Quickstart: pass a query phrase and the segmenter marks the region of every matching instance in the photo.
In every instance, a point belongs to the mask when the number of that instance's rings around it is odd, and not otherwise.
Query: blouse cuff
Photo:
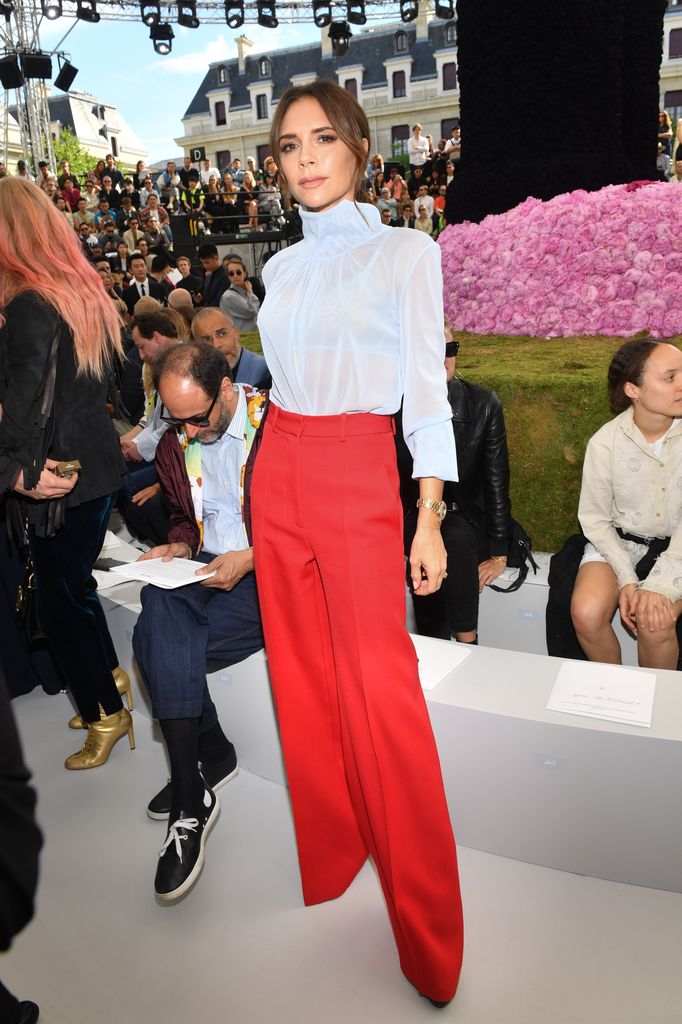
[[[413,459],[412,479],[431,477],[445,481],[458,481],[457,460],[452,422],[448,420],[424,426],[415,431],[405,440]]]

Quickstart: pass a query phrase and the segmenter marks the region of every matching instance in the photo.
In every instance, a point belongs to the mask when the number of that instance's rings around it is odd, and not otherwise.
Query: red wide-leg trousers
[[[436,747],[418,677],[416,654],[406,629],[402,518],[391,417],[362,414],[325,417],[299,416],[270,407],[255,468],[251,495],[256,572],[269,665],[291,795],[305,904],[315,904],[343,894],[370,854],[377,867],[404,973],[422,994],[443,1002],[454,997],[461,968],[463,929],[456,854]]]

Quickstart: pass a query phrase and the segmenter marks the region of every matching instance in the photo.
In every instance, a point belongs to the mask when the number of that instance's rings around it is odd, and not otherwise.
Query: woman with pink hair
[[[120,485],[120,450],[106,406],[109,370],[122,353],[119,317],[98,276],[83,254],[76,235],[46,195],[32,185],[15,177],[0,179],[0,500],[6,501],[7,519],[21,531],[27,522],[30,552],[35,570],[40,623],[80,713],[68,725],[88,730],[83,748],[65,760],[68,769],[86,769],[105,763],[114,744],[125,734],[134,748],[132,718],[122,705],[119,688],[130,696],[130,681],[119,665],[91,572],[102,545],[113,498]]]

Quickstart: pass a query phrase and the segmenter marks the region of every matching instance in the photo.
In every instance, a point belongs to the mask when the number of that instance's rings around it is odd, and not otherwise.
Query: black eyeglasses
[[[182,426],[187,424],[201,428],[210,426],[209,418],[217,401],[222,386],[221,382],[207,412],[204,414],[182,418],[176,418],[169,416],[163,414],[163,410],[160,415],[160,419],[171,426],[176,427]],[[166,409],[162,402],[162,410]]]
[[[446,343],[445,348],[445,358],[452,358],[457,356],[459,349],[460,345],[460,341],[451,341]]]

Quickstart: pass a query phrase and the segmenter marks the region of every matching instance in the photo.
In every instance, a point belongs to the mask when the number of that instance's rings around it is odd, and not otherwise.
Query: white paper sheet
[[[651,727],[656,679],[655,674],[618,666],[572,661],[563,663],[560,668],[546,707],[549,710],[647,728]]]
[[[418,659],[419,676],[422,689],[427,690],[432,690],[471,653],[471,648],[465,644],[435,642],[430,638],[410,634]]]
[[[109,573],[121,577],[123,581],[137,580],[166,589],[173,589],[193,583],[198,583],[215,575],[215,570],[200,577],[195,575],[197,569],[205,569],[206,565],[202,562],[180,558],[174,558],[166,563],[160,557],[143,561],[137,561],[110,568]]]

